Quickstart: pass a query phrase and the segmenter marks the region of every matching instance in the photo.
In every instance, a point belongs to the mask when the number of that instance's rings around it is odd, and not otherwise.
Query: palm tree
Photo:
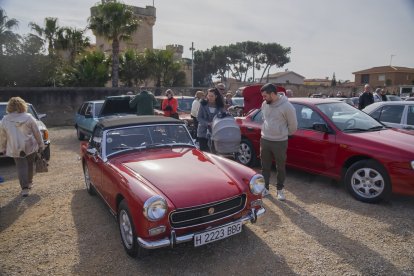
[[[59,28],[57,24],[57,18],[50,17],[46,17],[48,18],[45,18],[45,27],[42,27],[38,25],[33,22],[29,23],[29,25],[33,31],[35,31],[40,37],[44,37],[48,44],[48,51],[50,56],[54,55],[55,46],[55,42]]]
[[[134,15],[132,10],[128,5],[113,1],[100,4],[98,4],[92,8],[92,15],[88,20],[90,29],[97,35],[105,37],[108,41],[112,41],[112,87],[118,87],[119,73],[119,45],[121,40],[129,40],[138,27],[138,20]]]
[[[80,30],[75,28],[65,27],[58,29],[56,38],[55,45],[56,50],[68,51],[66,52],[69,53],[69,59],[71,64],[73,64],[77,55],[83,52],[87,46],[90,46],[88,37],[84,37],[84,30]]]
[[[7,44],[13,41],[17,41],[19,37],[20,36],[11,31],[13,30],[11,29],[16,28],[18,27],[18,22],[17,20],[13,18],[9,19],[6,14],[4,10],[0,8],[0,56],[4,55],[3,54],[3,47],[6,47]]]

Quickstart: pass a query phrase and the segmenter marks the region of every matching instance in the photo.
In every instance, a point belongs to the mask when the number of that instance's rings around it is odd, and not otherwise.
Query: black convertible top
[[[136,125],[159,124],[184,124],[184,122],[170,117],[150,115],[140,115],[142,116],[134,115],[126,115],[122,116],[112,116],[101,118],[96,125],[100,125],[104,129],[120,127],[127,126]]]

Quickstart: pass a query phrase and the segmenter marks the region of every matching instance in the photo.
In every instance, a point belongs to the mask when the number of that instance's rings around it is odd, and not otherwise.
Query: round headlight
[[[257,195],[262,193],[265,187],[265,183],[263,175],[257,174],[251,178],[249,185],[250,186],[250,190],[253,194]]]
[[[160,196],[157,195],[150,198],[144,203],[143,211],[144,215],[147,219],[151,221],[155,221],[159,220],[164,217],[167,212],[167,204],[165,200],[165,199]]]

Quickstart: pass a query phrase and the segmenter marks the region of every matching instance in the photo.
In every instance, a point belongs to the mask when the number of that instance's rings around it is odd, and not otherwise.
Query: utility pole
[[[192,88],[194,88],[194,50],[195,50],[194,46],[194,42],[192,42],[191,48],[188,50],[191,50],[192,55],[191,56],[191,66],[192,76],[191,78]]]

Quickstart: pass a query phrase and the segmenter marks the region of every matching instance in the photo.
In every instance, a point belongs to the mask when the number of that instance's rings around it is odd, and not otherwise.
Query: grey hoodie
[[[272,141],[284,141],[288,139],[288,136],[293,134],[297,129],[297,121],[295,109],[286,96],[282,96],[278,95],[278,100],[271,104],[269,104],[265,101],[263,102],[261,107],[264,121],[261,130],[261,137],[267,140]]]
[[[30,113],[20,113],[14,112],[4,116],[0,124],[0,151],[3,152],[5,151],[7,156],[12,157],[22,157],[22,151],[24,155],[28,155],[44,147],[41,133],[37,125],[36,121]]]

